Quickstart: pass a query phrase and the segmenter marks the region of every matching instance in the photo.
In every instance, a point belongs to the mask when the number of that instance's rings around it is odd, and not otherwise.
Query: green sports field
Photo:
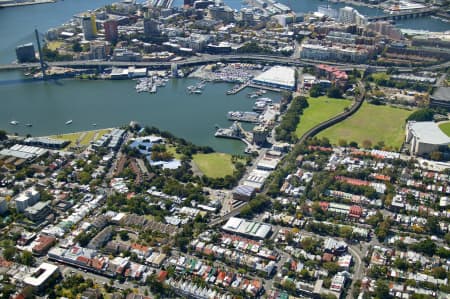
[[[233,164],[231,160],[232,156],[228,154],[222,153],[211,153],[207,154],[197,154],[193,156],[193,161],[202,173],[207,176],[213,178],[224,177],[227,175],[232,175],[235,169]]]
[[[407,118],[413,111],[387,106],[378,106],[369,104],[365,102],[359,110],[354,115],[332,127],[320,133],[318,137],[325,137],[329,138],[332,144],[338,144],[338,140],[345,140],[348,142],[355,141],[361,146],[365,140],[369,140],[374,145],[383,140],[386,147],[394,149],[399,149],[402,144],[404,137],[405,122]]]
[[[447,123],[443,123],[439,124],[439,128],[448,136],[450,136],[450,122],[445,122]]]
[[[300,121],[297,126],[295,134],[299,138],[309,130],[314,127],[320,123],[329,119],[343,112],[346,107],[350,106],[352,101],[344,99],[333,99],[326,96],[320,96],[322,97],[314,98],[310,97],[307,99],[309,106],[303,111],[303,115],[300,117]]]

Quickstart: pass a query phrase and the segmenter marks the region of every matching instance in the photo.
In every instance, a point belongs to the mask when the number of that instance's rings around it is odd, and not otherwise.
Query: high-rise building
[[[118,24],[116,20],[108,20],[104,22],[105,38],[108,41],[112,43],[115,43],[118,39]]]
[[[351,7],[345,6],[347,7],[340,8],[339,11],[339,22],[349,24],[356,24],[360,26],[363,26],[367,24],[367,18],[355,9]]]
[[[94,39],[97,33],[95,15],[93,14],[89,16],[83,16],[82,19],[82,27],[84,38],[85,40],[89,40]]]
[[[27,62],[31,62],[36,61],[34,45],[31,43],[27,43],[29,44],[20,45],[16,47],[16,56],[19,63]]]
[[[144,21],[144,35],[147,37],[156,36],[160,35],[159,34],[158,22],[155,20],[151,18],[145,18]]]

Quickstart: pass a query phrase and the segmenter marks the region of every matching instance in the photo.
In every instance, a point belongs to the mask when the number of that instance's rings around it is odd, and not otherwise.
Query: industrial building
[[[24,144],[28,145],[41,147],[55,149],[61,149],[68,145],[70,142],[65,140],[49,138],[47,137],[29,137],[24,140]]]
[[[38,147],[31,146],[18,144],[15,144],[15,145],[8,149],[4,149],[0,151],[0,156],[9,156],[21,159],[29,159],[31,160],[36,158],[42,156],[48,152],[48,150]]]
[[[448,146],[450,143],[450,139],[447,135],[443,133],[435,122],[421,122],[409,121],[406,126],[406,141],[410,146],[410,153],[413,155],[420,155],[434,151],[438,150],[440,146]]]
[[[255,194],[255,188],[250,186],[244,185],[240,185],[236,187],[232,190],[233,199],[238,200],[245,201],[249,201]]]
[[[450,109],[450,87],[439,87],[430,97],[430,107],[434,107],[441,108]]]
[[[263,223],[251,221],[235,217],[231,217],[227,222],[222,228],[222,229],[231,233],[242,235],[246,237],[260,239],[264,239],[268,236],[272,229],[271,225]]]
[[[257,76],[251,81],[255,84],[275,88],[290,90],[295,90],[296,85],[295,74],[295,69],[290,67],[280,66],[275,66]]]

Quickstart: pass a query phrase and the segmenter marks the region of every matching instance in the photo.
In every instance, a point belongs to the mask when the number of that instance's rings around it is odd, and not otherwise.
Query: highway
[[[313,66],[322,63],[335,66],[342,70],[350,70],[355,69],[364,70],[370,67],[376,71],[386,71],[388,67],[359,64],[343,63],[338,63],[327,61],[317,61],[278,56],[250,54],[232,55],[213,55],[203,54],[203,55],[188,58],[180,61],[156,62],[135,62],[113,61],[91,60],[60,61],[54,62],[48,62],[48,66],[61,67],[84,68],[95,68],[100,67],[104,68],[111,67],[127,67],[129,66],[144,67],[155,69],[169,69],[173,63],[177,63],[181,67],[200,65],[210,63],[222,62],[226,63],[237,62],[267,63],[272,64],[277,64],[293,66]],[[20,64],[6,64],[0,65],[0,70],[17,70],[31,68],[40,68],[39,63],[24,63]],[[450,67],[450,61],[439,65],[427,67],[427,70],[435,70]],[[399,67],[395,68],[400,72],[409,72],[414,69],[411,67]]]

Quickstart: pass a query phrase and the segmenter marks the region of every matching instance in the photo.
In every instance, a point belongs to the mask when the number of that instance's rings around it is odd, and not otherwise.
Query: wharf
[[[263,85],[259,85],[252,83],[251,83],[247,85],[249,86],[247,87],[250,87],[258,89],[267,90],[277,92],[281,92],[285,90],[283,89],[272,87],[267,86]]]
[[[227,115],[228,120],[237,121],[254,123],[258,123],[259,121],[259,114],[255,112],[249,112],[233,111],[229,111]]]
[[[218,138],[223,138],[236,139],[241,141],[245,143],[247,147],[246,151],[252,152],[254,150],[254,146],[253,146],[251,141],[252,139],[252,134],[248,132],[245,131],[240,124],[236,121],[228,128],[217,128],[216,132],[215,132],[214,136]]]
[[[230,90],[225,93],[228,95],[234,95],[238,93],[244,89],[249,86],[249,84],[251,83],[247,82],[240,85],[237,85]]]

